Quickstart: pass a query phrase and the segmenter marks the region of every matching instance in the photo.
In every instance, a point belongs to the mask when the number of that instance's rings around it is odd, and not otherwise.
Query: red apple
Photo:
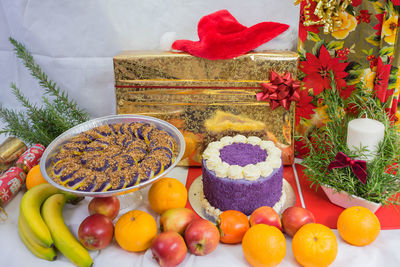
[[[209,221],[202,219],[195,219],[187,226],[185,232],[184,237],[187,245],[190,252],[196,255],[200,256],[209,254],[216,249],[220,239],[220,234],[217,227]]]
[[[277,227],[278,229],[282,231],[282,225],[281,220],[277,212],[272,208],[268,206],[264,206],[257,208],[251,215],[249,221],[250,221],[250,225],[253,226],[257,224],[264,224]]]
[[[294,235],[297,231],[299,229],[304,225],[308,223],[315,223],[315,218],[311,211],[301,207],[288,207],[282,214],[282,219],[281,217],[283,229],[286,234],[292,237],[294,236]]]
[[[186,228],[188,224],[196,218],[196,217],[195,213],[191,210],[186,208],[173,208],[175,209],[170,209],[161,214],[160,221],[160,225],[161,231],[170,231],[168,230],[174,231],[182,235],[183,235]]]
[[[90,202],[88,206],[89,213],[90,215],[95,214],[102,214],[108,217],[112,220],[116,218],[119,212],[120,208],[120,203],[118,198],[114,196],[109,196],[111,197],[99,197],[93,198]]]
[[[93,250],[97,250],[105,248],[109,245],[113,238],[114,227],[111,219],[105,215],[99,214],[94,214],[87,217],[80,225],[78,230],[78,234],[80,242],[88,249]]]
[[[151,248],[152,253],[154,259],[158,262],[160,266],[165,267],[171,267],[179,265],[185,259],[187,252],[187,248],[184,240],[182,236],[176,232],[172,231],[167,231],[161,233],[155,237],[152,243]]]

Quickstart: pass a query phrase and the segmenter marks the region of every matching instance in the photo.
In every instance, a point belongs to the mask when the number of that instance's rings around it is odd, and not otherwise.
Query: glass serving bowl
[[[114,115],[97,118],[78,125],[68,130],[53,140],[43,153],[40,163],[40,170],[46,180],[52,185],[60,189],[80,196],[99,197],[103,197],[115,195],[116,196],[134,192],[158,180],[172,170],[181,159],[185,150],[185,141],[183,136],[177,128],[170,124],[162,120],[152,117],[140,115]],[[150,123],[159,129],[168,132],[173,137],[176,142],[175,155],[176,155],[175,159],[171,165],[161,173],[146,181],[133,186],[121,189],[101,192],[89,192],[71,189],[57,183],[52,179],[50,171],[54,163],[53,159],[61,149],[62,145],[66,143],[70,138],[77,135],[82,132],[86,131],[99,126],[118,123],[129,123],[131,122]]]

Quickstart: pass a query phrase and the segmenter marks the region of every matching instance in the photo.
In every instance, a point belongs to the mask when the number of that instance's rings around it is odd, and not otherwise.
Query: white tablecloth
[[[376,266],[395,267],[400,266],[400,230],[383,230],[375,241],[371,244],[365,247],[357,247],[349,245],[342,240],[336,230],[334,230],[338,241],[338,254],[336,260],[331,266],[342,267],[348,266],[357,267],[378,267]],[[48,262],[37,258],[30,253],[19,239],[17,225],[19,203],[23,193],[19,193],[6,207],[6,211],[9,215],[8,220],[4,223],[0,223],[0,266],[9,267],[16,267],[27,266],[34,267],[38,266],[63,267],[74,266],[66,259],[61,254],[55,262]],[[98,252],[91,252],[94,262],[94,267],[105,267],[116,266],[120,267],[145,266],[158,266],[155,260],[153,260],[150,249],[142,253],[137,253],[127,252],[120,248],[115,241],[108,247]],[[180,266],[196,267],[199,266],[215,267],[226,266],[249,266],[243,255],[241,245],[226,245],[220,243],[215,251],[208,255],[204,256],[196,256],[188,253],[185,260]],[[71,205],[67,205],[64,210],[64,216],[66,223],[75,234],[82,220],[89,215],[87,209],[89,199],[85,199],[76,206]],[[296,262],[293,255],[291,247],[291,238],[286,237],[287,250],[285,258],[279,266],[299,266]],[[187,172],[187,168],[177,167],[167,176],[177,178],[184,183],[186,182]],[[159,217],[151,210],[147,201],[147,194],[148,188],[142,190],[143,200],[142,205],[137,208],[148,212],[154,216],[158,222]],[[129,210],[127,209],[120,214]]]

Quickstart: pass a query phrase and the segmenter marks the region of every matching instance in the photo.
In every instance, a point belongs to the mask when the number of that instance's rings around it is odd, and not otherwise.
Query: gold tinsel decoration
[[[303,23],[305,27],[306,26],[317,25],[324,25],[324,33],[327,34],[333,32],[335,28],[341,27],[342,22],[340,18],[340,13],[344,11],[348,6],[348,5],[352,3],[352,0],[305,0],[306,4],[304,8],[304,15],[305,19]],[[316,20],[312,20],[310,17],[310,12],[312,12],[320,19]],[[312,1],[317,2],[317,4],[314,11],[310,10]],[[296,0],[295,5],[299,4],[302,0]]]

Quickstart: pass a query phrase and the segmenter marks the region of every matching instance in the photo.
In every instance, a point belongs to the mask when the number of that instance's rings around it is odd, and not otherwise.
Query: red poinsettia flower
[[[341,89],[339,89],[339,94],[341,98],[346,99],[351,96],[352,92],[356,89],[355,85],[351,85]]]
[[[392,0],[393,5],[395,6],[399,6],[400,4],[400,0]]]
[[[387,89],[388,85],[389,78],[391,66],[391,64],[383,64],[382,60],[379,56],[378,58],[375,81],[374,89],[376,97],[383,103],[387,101],[389,97],[393,94],[393,89],[389,90]]]
[[[394,98],[392,101],[391,107],[389,112],[388,112],[390,119],[393,122],[391,123],[396,123],[398,119],[396,116],[397,109],[399,100],[400,99]]]
[[[311,102],[314,98],[308,94],[308,90],[300,90],[299,95],[300,93],[300,99],[296,104],[296,108],[295,117],[296,125],[298,125],[301,117],[308,119],[311,119],[311,115],[315,113],[314,109],[315,107]]]
[[[295,143],[295,147],[296,157],[303,158],[307,156],[309,154],[310,150],[306,145],[306,144],[304,140],[296,140]]]
[[[362,0],[352,0],[352,6],[355,7],[359,6],[362,2]]]
[[[378,21],[378,24],[377,24],[372,28],[376,30],[376,35],[381,36],[382,28],[383,24],[383,20],[384,14],[382,13],[378,14],[376,14],[375,17],[376,17]]]
[[[301,69],[306,75],[303,81],[306,88],[313,88],[314,95],[318,95],[325,89],[330,88],[330,72],[333,73],[337,88],[340,90],[345,87],[347,87],[346,81],[343,79],[349,74],[344,71],[348,64],[349,63],[341,63],[339,58],[331,57],[325,46],[321,46],[319,54],[319,57],[307,52],[306,56],[307,60],[301,62],[300,67]]]
[[[352,103],[350,103],[350,105],[349,103],[345,109],[345,112],[352,115],[356,116],[359,112],[359,111],[356,105]]]
[[[319,26],[317,25],[308,26],[304,26],[305,16],[304,11],[305,5],[308,3],[305,0],[301,2],[300,11],[301,9],[299,24],[299,37],[302,42],[304,42],[307,38],[307,36],[308,32],[312,32],[318,34],[319,32]],[[310,19],[314,21],[315,21],[319,20],[318,16],[311,11],[316,9],[315,8],[317,4],[317,2],[313,1],[311,1],[311,5],[309,9],[310,11]]]

